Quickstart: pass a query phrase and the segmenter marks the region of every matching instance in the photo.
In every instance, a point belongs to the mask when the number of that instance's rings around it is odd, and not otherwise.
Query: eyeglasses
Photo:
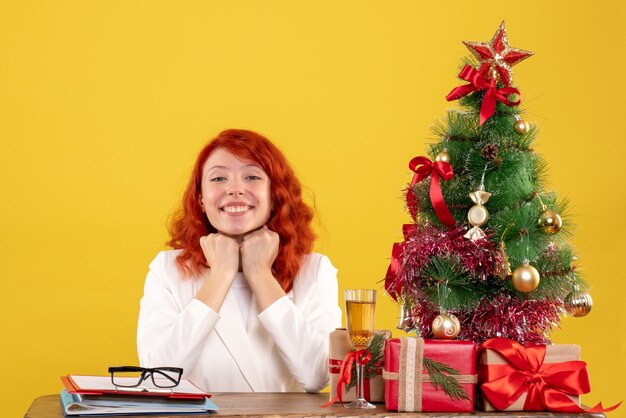
[[[155,387],[162,388],[170,388],[175,387],[179,384],[183,372],[183,368],[169,367],[146,368],[135,366],[122,366],[118,367],[109,367],[108,370],[111,375],[111,381],[114,386],[129,388],[136,387],[145,381],[150,377]]]

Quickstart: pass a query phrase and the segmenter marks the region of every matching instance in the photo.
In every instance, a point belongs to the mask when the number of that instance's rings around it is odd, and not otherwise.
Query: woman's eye
[[[216,176],[218,177],[214,177],[209,180],[212,182],[221,182],[226,180],[226,178],[224,177]]]
[[[261,177],[254,175],[250,175],[246,177],[248,180],[261,180]]]

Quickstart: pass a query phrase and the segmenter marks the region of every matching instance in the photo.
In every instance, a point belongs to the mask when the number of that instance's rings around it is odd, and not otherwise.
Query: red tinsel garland
[[[504,262],[503,255],[494,242],[487,239],[473,241],[463,238],[466,227],[440,231],[431,225],[407,224],[404,228],[404,242],[397,244],[396,259],[391,261],[396,267],[388,272],[385,287],[393,298],[400,296],[410,299],[414,304],[412,314],[416,329],[426,337],[430,335],[432,321],[440,312],[440,308],[425,302],[422,290],[419,286],[422,268],[435,256],[454,256],[460,260],[463,267],[470,276],[469,280],[478,283],[490,280],[503,280],[497,276],[499,268]],[[504,337],[513,339],[523,344],[528,343],[543,344],[548,343],[547,332],[559,323],[559,315],[563,310],[562,300],[537,300],[512,298],[507,290],[503,289],[487,299],[481,301],[478,306],[470,310],[459,309],[449,311],[456,315],[461,324],[461,331],[458,338],[479,343],[491,337]]]
[[[490,338],[500,336],[516,340],[523,344],[549,344],[550,342],[547,336],[548,331],[557,325],[559,320],[559,314],[562,310],[562,302],[557,300],[518,300],[510,296],[505,290],[488,299],[481,301],[478,307],[471,311],[464,310],[450,311],[460,320],[461,330],[458,339],[480,343]],[[429,304],[419,303],[413,307],[412,313],[415,328],[425,337],[431,335],[431,325],[436,316],[440,313],[438,307]]]
[[[462,237],[466,231],[465,225],[454,229],[441,231],[429,224],[424,225],[416,224],[406,224],[403,229],[405,238],[402,244],[401,260],[398,260],[402,266],[396,273],[396,277],[389,277],[387,288],[406,289],[414,285],[414,277],[419,275],[421,270],[430,260],[434,256],[440,256],[449,255],[458,257],[466,270],[471,273],[475,280],[484,281],[489,277],[497,274],[498,268],[503,262],[503,256],[494,243],[486,239],[475,241],[468,240]]]

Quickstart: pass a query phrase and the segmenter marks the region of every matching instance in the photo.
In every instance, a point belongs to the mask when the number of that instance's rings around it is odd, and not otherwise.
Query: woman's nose
[[[227,193],[230,195],[242,195],[245,193],[244,186],[243,182],[237,179],[234,179],[229,182]]]

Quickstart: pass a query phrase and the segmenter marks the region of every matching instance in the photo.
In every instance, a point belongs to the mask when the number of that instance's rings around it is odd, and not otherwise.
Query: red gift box
[[[619,404],[605,409],[601,403],[590,409],[584,410],[580,405],[580,395],[590,392],[590,384],[586,363],[579,360],[579,347],[575,345],[545,345],[523,346],[512,340],[504,338],[493,338],[484,342],[479,349],[479,375],[482,409],[489,411],[495,410],[520,411],[585,412],[607,412],[617,408]]]
[[[403,412],[470,412],[474,410],[474,388],[477,381],[476,370],[476,347],[474,343],[465,341],[446,341],[406,337],[387,340],[385,347],[385,357],[383,375],[385,382],[385,405],[388,410]],[[435,387],[431,377],[424,365],[424,358],[443,364],[457,371],[457,375],[449,374],[459,385],[465,394],[467,399],[452,398],[440,387]]]
[[[495,349],[489,349],[489,344],[483,344],[480,350],[478,370],[480,383],[485,385],[485,392],[481,392],[480,401],[480,407],[486,411],[495,411],[499,410],[512,411],[544,410],[540,405],[525,405],[527,398],[529,385],[522,390],[518,387],[514,387],[504,384],[517,370],[508,360]],[[547,370],[554,365],[563,364],[574,361],[578,363],[580,358],[580,349],[578,345],[564,344],[546,346],[534,346],[533,350],[542,350],[542,357],[538,362],[536,372],[543,368]],[[576,394],[565,394],[576,406],[580,406],[580,396]],[[502,381],[502,384],[496,384],[498,392],[488,389],[496,381]],[[502,341],[507,347],[516,348],[510,339]],[[529,376],[535,374],[532,365],[528,364],[528,370]],[[515,389],[508,394],[509,389]],[[523,353],[527,350],[522,347]],[[491,398],[495,404],[490,402]],[[492,339],[492,343],[497,339]]]

